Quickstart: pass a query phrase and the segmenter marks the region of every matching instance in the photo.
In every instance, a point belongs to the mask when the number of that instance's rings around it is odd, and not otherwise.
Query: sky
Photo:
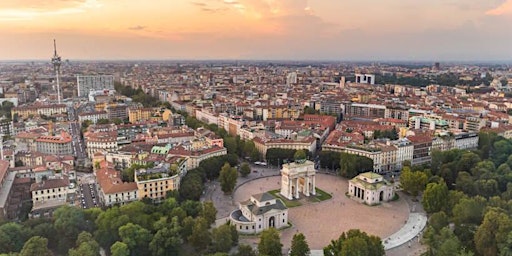
[[[168,59],[217,59],[298,60],[372,61],[389,60],[414,61],[512,61],[512,0],[261,0],[0,0],[0,60],[49,59],[53,54],[53,39],[57,40],[58,53],[65,59],[73,60]]]

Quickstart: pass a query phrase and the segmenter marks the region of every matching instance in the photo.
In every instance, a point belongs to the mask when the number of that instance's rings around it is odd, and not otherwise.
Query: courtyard
[[[331,194],[332,198],[326,201],[316,202],[300,199],[302,206],[289,208],[289,220],[293,226],[281,231],[281,240],[284,248],[290,248],[292,238],[295,233],[300,232],[305,235],[311,249],[320,249],[329,244],[331,240],[338,238],[342,232],[352,229],[359,229],[373,235],[377,235],[383,239],[398,231],[406,222],[409,216],[409,208],[405,199],[373,206],[364,205],[352,200],[345,195],[348,188],[348,180],[336,176],[317,173],[316,178],[317,187]],[[269,176],[249,181],[240,186],[233,195],[234,204],[231,210],[237,209],[236,202],[247,200],[252,195],[280,188],[280,176]],[[240,237],[241,242],[254,245],[259,241],[257,236]]]

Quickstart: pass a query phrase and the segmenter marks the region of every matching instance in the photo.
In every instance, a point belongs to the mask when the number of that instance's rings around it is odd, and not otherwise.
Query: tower
[[[53,64],[56,75],[57,91],[58,102],[59,104],[61,103],[60,88],[60,83],[59,78],[61,62],[61,58],[62,57],[58,56],[56,48],[56,42],[54,38],[54,55],[52,59],[51,60],[52,64]]]

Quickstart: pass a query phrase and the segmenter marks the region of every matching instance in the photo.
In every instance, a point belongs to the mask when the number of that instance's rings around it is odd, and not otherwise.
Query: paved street
[[[87,157],[85,146],[85,145],[80,135],[80,130],[81,126],[82,125],[77,122],[71,122],[70,125],[70,130],[73,140],[73,148],[77,159],[83,159]]]
[[[80,206],[85,209],[96,207],[98,207],[98,200],[96,192],[96,185],[91,183],[87,184],[87,183],[83,184],[80,184],[78,189],[77,192],[80,199]]]
[[[384,245],[387,250],[386,254],[391,256],[400,255],[417,255],[425,249],[419,242],[418,236],[426,224],[426,216],[419,202],[414,202],[406,195],[400,194],[401,198],[400,200],[405,207],[405,211],[409,212],[403,219],[397,211],[393,218],[381,221],[380,223],[386,223],[400,221],[402,226],[393,233],[385,235],[383,241],[387,241]],[[236,208],[239,195],[237,188],[245,184],[252,185],[259,184],[252,193],[259,193],[278,186],[276,182],[279,181],[279,177],[270,177],[279,175],[279,170],[275,167],[264,167],[252,165],[252,173],[246,178],[239,177],[237,183],[234,194],[235,201],[231,195],[226,195],[221,191],[219,182],[214,181],[207,184],[202,200],[212,200],[218,211],[217,216],[217,224],[221,224],[225,223],[230,212]],[[358,208],[358,205],[353,205],[351,200],[347,201],[341,190],[337,190],[333,192],[341,199],[343,204],[350,205],[350,208]],[[356,218],[355,216],[349,217],[346,207],[341,207],[346,209],[331,210],[330,213],[342,210],[346,213],[340,219],[350,220]],[[364,208],[356,210],[358,217],[366,209],[376,209],[376,207],[371,207],[360,205]],[[322,209],[330,208],[335,200],[327,200],[323,205]],[[318,233],[316,231],[313,237],[317,237],[326,232],[322,232]],[[299,219],[295,219],[296,224],[305,225]],[[318,243],[311,241],[318,247],[326,241]],[[255,243],[258,238],[250,239],[250,243]],[[381,210],[386,211],[390,209],[385,205]],[[308,213],[301,211],[297,213],[301,215]],[[350,221],[342,225],[349,225],[354,221]],[[317,223],[317,230],[319,225],[322,225],[323,221]],[[292,208],[294,212],[303,206],[296,208]],[[285,230],[282,236],[289,232]],[[287,236],[281,239],[289,240]],[[316,209],[317,213],[324,212]],[[289,241],[281,241],[287,244]],[[339,225],[334,225],[339,229]],[[395,224],[401,226],[398,222]],[[395,206],[390,208],[397,208]]]

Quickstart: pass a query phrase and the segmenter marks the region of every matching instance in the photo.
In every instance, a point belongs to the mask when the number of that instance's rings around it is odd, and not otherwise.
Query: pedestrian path
[[[405,224],[400,230],[388,237],[383,240],[384,249],[387,250],[400,246],[412,240],[412,239],[421,237],[420,233],[422,232],[426,225],[427,221],[427,216],[422,213],[417,213],[411,212],[408,219]]]

